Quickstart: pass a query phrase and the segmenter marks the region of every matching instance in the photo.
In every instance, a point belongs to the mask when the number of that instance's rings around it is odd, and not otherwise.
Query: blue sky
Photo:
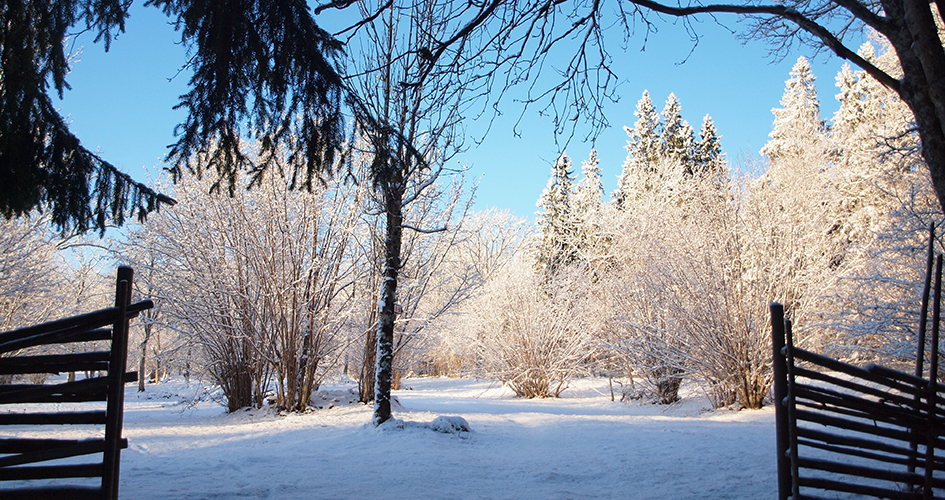
[[[683,28],[666,20],[658,23],[659,33],[651,34],[642,52],[643,36],[631,39],[626,53],[613,46],[614,67],[621,78],[620,101],[604,110],[613,127],[601,133],[593,143],[583,141],[588,130],[579,124],[575,137],[565,146],[577,170],[593,146],[597,147],[607,193],[613,190],[626,154],[624,125],[634,124],[633,112],[644,89],[648,89],[658,111],[672,91],[680,100],[683,116],[698,131],[705,113],[713,117],[728,159],[737,165],[747,156],[756,154],[766,141],[773,119],[770,108],[777,107],[791,68],[799,55],[811,56],[809,48],[794,52],[780,62],[773,63],[762,41],[740,42],[730,31],[709,22],[695,25],[701,39],[695,48]],[[186,90],[188,75],[177,75],[187,56],[167,18],[154,8],[144,8],[136,1],[125,33],[113,42],[108,53],[87,34],[75,41],[76,57],[68,81],[72,87],[57,104],[84,144],[139,180],[146,181],[145,168],[159,167],[167,145],[174,143],[174,127],[184,119],[184,113],[172,109]],[[550,167],[564,145],[561,138],[556,144],[550,118],[538,116],[539,105],[525,114],[514,135],[513,127],[522,109],[510,99],[502,104],[504,115],[498,118],[481,144],[469,140],[470,150],[453,161],[469,165],[468,181],[479,181],[476,208],[499,207],[525,218],[534,215],[535,203],[550,176]],[[829,118],[836,109],[834,78],[843,61],[822,53],[812,61],[824,118]],[[485,122],[468,124],[469,133],[481,137]],[[734,18],[719,18],[733,30],[741,27]]]

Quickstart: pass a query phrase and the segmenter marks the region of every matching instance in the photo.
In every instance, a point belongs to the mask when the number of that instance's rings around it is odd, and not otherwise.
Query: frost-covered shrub
[[[489,284],[483,297],[477,302],[474,325],[475,361],[481,371],[504,382],[520,397],[557,397],[567,386],[569,379],[587,372],[587,362],[594,350],[593,334],[587,327],[582,311],[587,292],[580,280],[560,276],[545,285],[528,266],[511,266],[502,277]]]
[[[210,192],[210,181],[186,176],[175,187],[176,209],[154,214],[148,220],[138,244],[147,246],[151,254],[158,255],[153,292],[162,300],[165,320],[183,333],[190,344],[201,348],[207,373],[223,390],[230,412],[243,407],[261,407],[273,381],[278,409],[292,411],[304,410],[331,362],[338,355],[343,324],[351,315],[351,296],[344,287],[355,275],[357,260],[353,258],[352,227],[358,219],[359,206],[349,200],[353,195],[332,183],[309,192],[289,190],[286,180],[268,176],[250,191],[239,189],[231,196]]]
[[[771,384],[770,349],[767,304],[776,300],[786,304],[802,318],[818,295],[819,272],[825,268],[829,253],[822,244],[814,246],[819,224],[827,225],[828,217],[807,207],[806,216],[811,232],[798,231],[797,207],[781,208],[778,198],[785,193],[771,191],[770,185],[748,192],[747,185],[715,184],[687,177],[681,167],[664,163],[634,196],[627,199],[629,209],[615,214],[614,232],[617,266],[609,278],[609,295],[615,315],[615,348],[621,350],[636,374],[650,380],[662,401],[670,401],[676,378],[685,374],[698,382],[717,405],[729,405],[735,396],[744,407],[760,408]]]

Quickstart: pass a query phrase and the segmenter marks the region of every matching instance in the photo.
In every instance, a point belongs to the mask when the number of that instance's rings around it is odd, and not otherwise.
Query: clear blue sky
[[[743,45],[732,33],[712,23],[697,24],[701,39],[696,49],[681,26],[666,22],[658,23],[659,33],[651,34],[643,52],[641,36],[631,40],[627,52],[614,52],[615,67],[623,82],[620,87],[621,102],[605,110],[612,126],[595,140],[607,192],[612,192],[626,154],[624,125],[634,125],[633,111],[644,89],[648,89],[659,111],[672,91],[680,100],[683,115],[698,133],[704,114],[712,115],[730,162],[756,154],[766,141],[773,119],[770,109],[778,106],[785,82],[798,55],[810,56],[810,50],[795,52],[779,63],[772,63],[764,43],[755,40]],[[165,16],[153,8],[144,8],[136,1],[125,33],[113,42],[108,53],[87,34],[76,41],[77,56],[67,81],[73,87],[58,104],[83,143],[137,179],[146,180],[144,168],[158,167],[168,145],[174,142],[174,126],[184,119],[184,113],[172,109],[186,90],[188,75],[177,76],[187,54]],[[522,108],[510,100],[503,103],[504,116],[497,119],[483,142],[455,160],[470,165],[469,181],[479,180],[476,208],[498,207],[527,218],[535,214],[535,203],[550,176],[550,168],[563,144],[555,144],[550,118],[538,116],[538,107],[527,112],[518,128],[520,138],[513,135],[513,126]],[[824,118],[830,118],[836,108],[834,78],[843,61],[821,54],[812,62]],[[587,130],[581,126],[566,148],[578,171],[593,145],[583,140]],[[735,30],[740,27],[733,18],[719,18]],[[470,133],[480,134],[483,124],[469,124]]]

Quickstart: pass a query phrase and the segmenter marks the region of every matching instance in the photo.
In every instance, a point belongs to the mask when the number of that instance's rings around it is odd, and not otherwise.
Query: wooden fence
[[[945,385],[938,383],[939,334],[942,294],[942,255],[935,259],[931,338],[926,343],[929,303],[932,287],[934,247],[934,223],[930,228],[926,277],[921,302],[915,371],[911,374],[872,364],[862,368],[805,350],[794,345],[791,321],[786,319],[783,306],[774,302],[771,307],[774,390],[776,412],[776,438],[779,500],[838,498],[838,493],[863,497],[894,499],[945,499],[945,438]],[[927,343],[929,358],[928,377],[923,377]]]
[[[125,371],[128,341],[128,322],[142,311],[154,307],[150,300],[130,304],[133,274],[130,267],[119,267],[114,307],[16,330],[0,333],[0,374],[15,380],[34,374],[60,374],[70,372],[85,372],[95,376],[75,381],[50,384],[13,383],[0,385],[0,405],[6,405],[6,412],[0,413],[0,424],[5,431],[0,439],[0,481],[20,481],[7,488],[0,482],[0,498],[117,499],[118,493],[120,450],[127,447],[127,440],[122,437],[122,420],[124,384],[137,380],[137,373]],[[36,433],[50,435],[51,425],[89,426],[91,437],[85,439],[31,438],[16,437]],[[101,477],[101,484],[92,486],[62,484],[64,480]],[[69,346],[70,352],[63,354],[36,354],[46,346]],[[22,480],[44,480],[30,486],[23,486]],[[58,411],[61,406],[79,408]],[[100,350],[105,342],[109,350]]]

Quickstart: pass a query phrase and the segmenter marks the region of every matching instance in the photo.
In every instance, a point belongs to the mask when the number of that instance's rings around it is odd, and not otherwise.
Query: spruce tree
[[[581,258],[585,260],[592,259],[598,252],[598,247],[602,237],[603,197],[604,191],[596,148],[592,148],[588,159],[582,162],[582,178],[576,185],[573,205],[576,218],[576,242]]]
[[[50,213],[50,222],[64,232],[98,229],[103,232],[107,225],[123,223],[126,216],[142,217],[162,204],[171,204],[172,200],[135,181],[82,145],[58,111],[50,95],[50,89],[61,98],[69,86],[65,79],[70,67],[64,44],[74,30],[84,30],[94,33],[96,42],[103,41],[106,51],[117,33],[123,32],[130,3],[116,0],[74,1],[26,1],[4,2],[0,11],[0,153],[0,213],[5,217],[23,216],[36,209]]]
[[[355,95],[347,91],[335,67],[343,45],[318,26],[307,3],[288,0],[251,0],[239,3],[178,0],[149,0],[146,4],[161,9],[181,33],[181,41],[191,53],[185,67],[194,73],[178,107],[188,112],[169,155],[174,175],[186,170],[210,171],[217,177],[217,186],[233,191],[238,170],[253,171],[257,183],[276,161],[276,153],[286,147],[292,152],[278,168],[288,174],[294,186],[311,188],[320,175],[346,162],[338,161],[346,135],[342,106],[348,106],[359,126],[372,130],[380,128]],[[75,32],[89,31],[108,49],[113,39],[123,31],[131,2],[116,0],[72,0],[54,1],[20,0],[3,3],[0,9],[0,179],[0,213],[7,217],[21,215],[37,209],[51,213],[53,223],[64,231],[98,229],[123,222],[128,215],[141,217],[172,200],[137,182],[83,146],[56,109],[50,93],[62,95],[69,86],[65,79],[71,69],[65,41]],[[242,141],[250,134],[262,145],[263,163],[253,165]],[[391,145],[379,143],[374,146],[382,157]]]
[[[681,117],[681,106],[675,94],[671,93],[668,98],[662,113],[662,126],[661,140],[663,148],[663,157],[686,167],[687,173],[692,174],[692,161],[694,144],[692,127]]]
[[[719,136],[711,116],[707,114],[703,119],[703,121],[698,140],[695,146],[695,154],[694,163],[697,169],[694,173],[697,175],[711,175],[719,173],[724,169],[725,159],[725,155],[722,150]]]
[[[660,117],[654,108],[648,91],[645,89],[634,113],[637,119],[633,128],[623,127],[629,138],[625,149],[629,152],[618,179],[618,186],[613,195],[615,206],[619,209],[623,209],[628,196],[632,195],[635,178],[655,171],[663,151],[659,133]]]
[[[578,250],[576,242],[576,225],[577,220],[573,205],[574,189],[574,180],[571,161],[565,150],[559,157],[552,169],[552,174],[545,189],[536,203],[540,211],[536,212],[540,235],[537,250],[537,263],[539,270],[549,277],[554,275],[562,268],[578,260]]]
[[[789,78],[786,82],[783,96],[780,102],[783,107],[771,109],[775,118],[769,142],[761,149],[761,154],[767,155],[773,165],[786,157],[800,158],[806,155],[818,155],[822,153],[819,147],[815,147],[824,132],[824,126],[820,114],[820,106],[814,83],[816,79],[806,58],[801,55],[793,67]]]
[[[837,96],[840,106],[833,117],[830,137],[830,155],[832,166],[832,178],[840,192],[837,229],[833,232],[842,243],[868,241],[872,231],[887,224],[900,201],[895,194],[904,191],[909,184],[915,182],[914,167],[922,162],[918,152],[918,140],[912,132],[913,117],[907,106],[895,94],[861,70],[853,71],[849,65],[844,65],[836,78]],[[878,55],[872,44],[865,44],[859,51],[861,57],[891,73],[896,74],[896,59],[889,52],[888,44],[881,45]],[[892,227],[906,227],[904,223],[891,223]]]
[[[574,203],[577,212],[583,216],[598,212],[601,210],[604,191],[596,148],[592,148],[588,159],[582,162],[582,179],[578,182],[575,190]]]

